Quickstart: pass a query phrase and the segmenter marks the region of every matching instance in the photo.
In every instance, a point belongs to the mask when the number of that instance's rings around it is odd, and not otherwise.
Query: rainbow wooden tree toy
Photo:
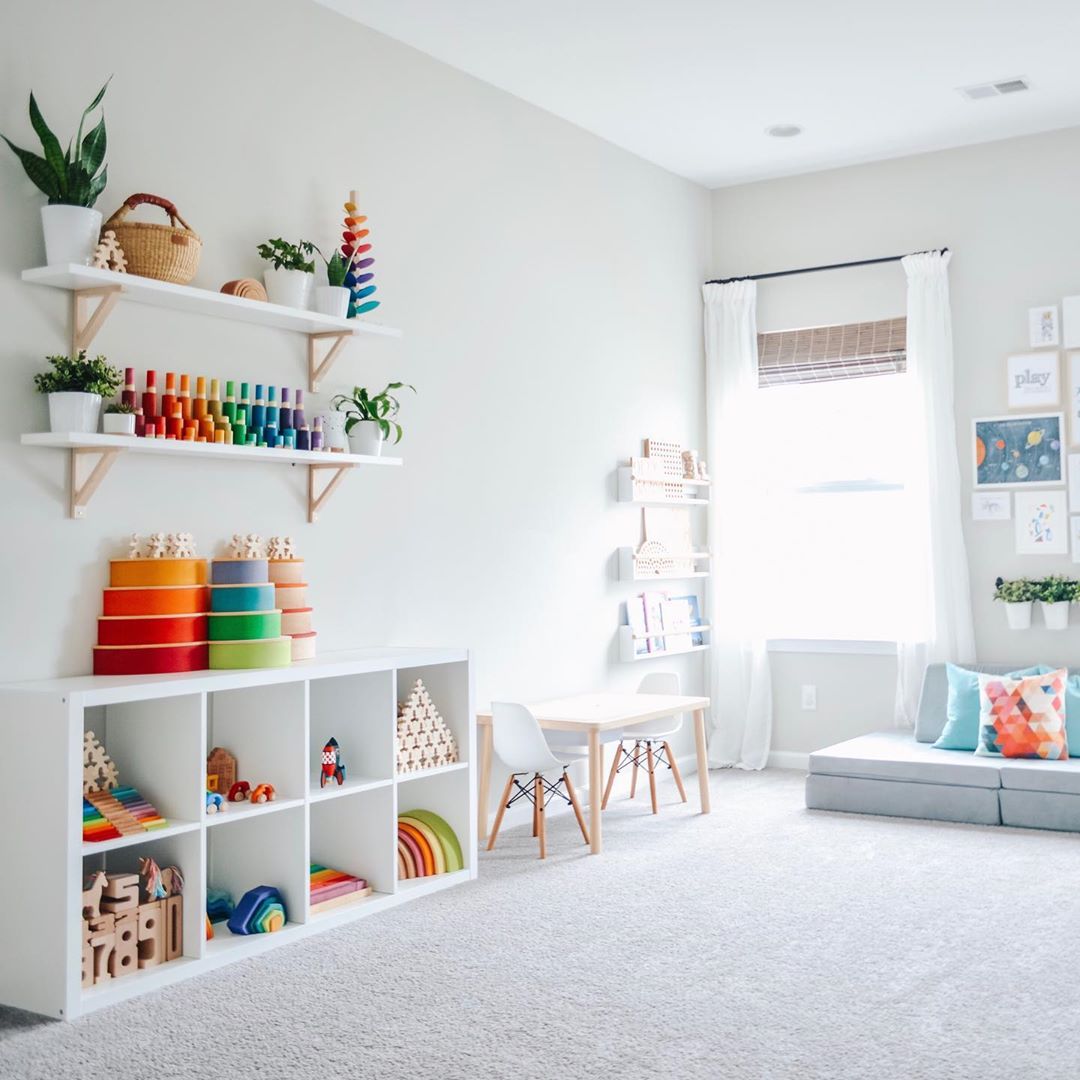
[[[367,254],[372,248],[371,242],[366,242],[371,230],[364,227],[367,217],[358,213],[358,193],[353,189],[348,200],[344,205],[345,213],[341,252],[347,264],[345,283],[350,290],[349,319],[368,313],[379,307],[379,301],[370,299],[378,288],[373,284],[374,272],[370,270],[375,260]]]

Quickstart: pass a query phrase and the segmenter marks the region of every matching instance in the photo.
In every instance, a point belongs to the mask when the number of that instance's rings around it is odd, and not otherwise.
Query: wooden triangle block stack
[[[396,767],[399,774],[444,766],[459,761],[458,748],[454,736],[438,712],[422,680],[418,678],[406,702],[399,704],[396,740]]]

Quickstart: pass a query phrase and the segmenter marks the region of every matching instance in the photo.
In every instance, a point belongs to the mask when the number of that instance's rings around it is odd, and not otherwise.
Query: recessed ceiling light
[[[778,138],[788,138],[797,136],[801,134],[803,129],[800,125],[788,123],[779,123],[771,126],[765,129],[765,133],[770,136]]]

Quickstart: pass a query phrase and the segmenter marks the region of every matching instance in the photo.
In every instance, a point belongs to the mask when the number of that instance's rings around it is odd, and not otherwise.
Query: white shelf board
[[[408,773],[397,774],[397,780],[399,784],[430,777],[468,769],[468,762],[456,762],[447,765],[425,769]]]
[[[683,630],[674,630],[660,631],[636,635],[630,634],[631,641],[638,641],[690,633],[696,633],[711,630],[711,626],[707,624],[698,624]]]
[[[81,1004],[83,1012],[92,1012],[183,980],[189,976],[193,965],[197,968],[204,963],[195,957],[181,956],[174,960],[102,982],[81,991]]]
[[[470,872],[467,868],[457,871],[397,881],[398,895],[433,892],[450,886],[460,881],[467,880],[470,876]]]
[[[261,461],[265,463],[346,466],[355,465],[402,466],[402,458],[321,451],[307,451],[208,443],[92,433],[64,433],[45,432],[24,434],[20,440],[23,445],[61,449],[109,450],[114,449],[129,453]]]
[[[639,574],[635,572],[635,549],[628,546],[618,548],[619,580],[627,582],[642,582],[699,578],[709,577],[709,570],[699,570],[684,572],[673,572],[665,574]],[[710,559],[710,553],[705,551],[671,555],[676,559],[692,559],[697,561]]]
[[[708,644],[702,644],[679,650],[668,650],[657,652],[652,652],[639,655],[635,655],[629,658],[623,657],[624,660],[628,659],[632,662],[668,657],[676,656],[705,651],[710,647]]]
[[[704,633],[708,635],[712,628],[708,623],[693,627],[683,631],[664,631],[635,636],[630,626],[622,623],[619,627],[619,645],[620,659],[625,662],[632,662],[664,656],[668,657],[706,650],[710,647],[707,642],[700,645],[694,645],[681,649],[669,649],[637,654],[637,643],[651,639],[670,637],[686,634]]]
[[[342,319],[312,311],[301,310],[185,285],[180,285],[135,275],[73,264],[31,268],[22,272],[22,281],[70,291],[120,286],[122,299],[162,308],[229,319],[307,334],[349,332],[355,336],[366,334],[394,337],[402,336],[399,329],[360,319]]]
[[[309,914],[309,925],[317,926],[320,930],[332,925],[348,923],[359,917],[359,908],[376,909],[392,904],[394,899],[392,894],[374,891],[363,898],[349,903],[339,905],[321,912],[313,912]],[[370,909],[364,914],[371,914]]]
[[[682,498],[669,498],[649,499],[634,496],[634,480],[630,466],[619,466],[618,471],[618,498],[620,502],[646,506],[662,506],[671,507],[708,505],[710,500],[706,497],[687,496]],[[695,487],[707,486],[708,482],[687,478],[672,477],[665,480],[666,483]]]
[[[155,841],[200,829],[202,823],[169,819],[169,824],[162,828],[143,831],[137,834],[126,835],[98,842],[83,841],[81,847],[83,856],[99,854]]]
[[[339,786],[335,781],[329,782],[326,787],[319,787],[318,772],[311,782],[309,793],[309,801],[314,802],[332,798],[346,796],[386,787],[393,783],[393,779],[365,776],[347,776],[345,782]]]
[[[227,810],[206,815],[206,825],[210,827],[219,826],[303,805],[305,800],[301,798],[282,799],[278,798],[273,801],[264,803],[253,803],[249,801],[229,803]]]

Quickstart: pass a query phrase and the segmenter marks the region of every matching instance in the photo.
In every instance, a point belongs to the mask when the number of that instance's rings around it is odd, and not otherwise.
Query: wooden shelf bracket
[[[309,388],[311,392],[319,392],[320,383],[327,375],[337,358],[346,341],[353,335],[351,330],[313,333],[308,335]],[[325,341],[332,342],[320,361],[318,357],[320,344]]]
[[[114,448],[99,450],[83,448],[75,448],[70,451],[69,504],[69,518],[80,519],[85,518],[85,510],[121,451]],[[96,458],[88,473],[82,468],[88,458]]]
[[[72,291],[72,351],[75,355],[81,350],[88,349],[94,338],[109,316],[120,298],[122,287],[118,284]],[[96,298],[98,302],[92,313],[88,310],[89,302]]]
[[[308,523],[315,523],[318,519],[319,513],[343,479],[347,472],[356,467],[350,464],[345,464],[340,466],[332,464],[310,464],[308,468]],[[316,478],[316,472],[330,470],[333,474],[319,492]]]

